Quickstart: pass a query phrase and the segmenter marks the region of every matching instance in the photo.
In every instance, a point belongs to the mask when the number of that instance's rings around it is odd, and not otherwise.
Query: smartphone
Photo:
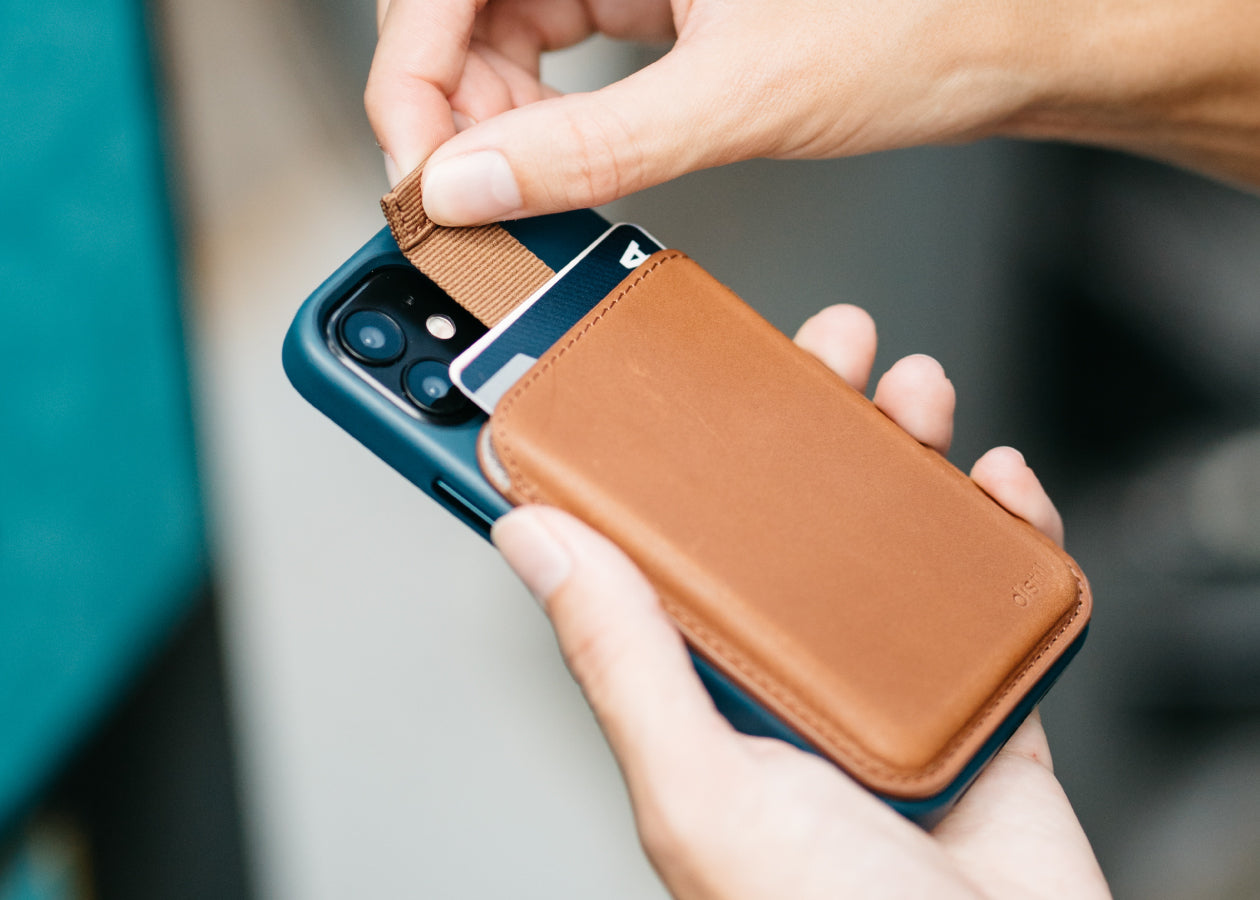
[[[286,336],[283,349],[284,370],[303,397],[486,540],[494,521],[511,506],[483,477],[477,459],[477,439],[487,417],[451,384],[449,363],[488,330],[409,263],[384,228],[335,271],[301,306]],[[932,798],[909,800],[880,796],[893,808],[927,828],[943,816],[1051,686],[1083,642],[1082,634],[1035,686],[951,784]],[[609,222],[591,210],[583,210],[506,223],[505,229],[557,272],[609,229]],[[692,653],[695,667],[720,712],[742,733],[779,739],[814,753],[808,742],[704,659]]]

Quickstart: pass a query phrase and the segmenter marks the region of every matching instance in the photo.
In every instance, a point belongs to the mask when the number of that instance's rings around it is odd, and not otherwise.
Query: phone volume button
[[[488,537],[495,518],[479,508],[439,477],[432,482],[433,492],[437,499],[452,512],[484,536]]]

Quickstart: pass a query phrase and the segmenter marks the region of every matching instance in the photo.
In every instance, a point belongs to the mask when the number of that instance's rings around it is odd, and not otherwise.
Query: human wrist
[[[1179,0],[1121,0],[1100,4],[1081,1],[1028,10],[1011,38],[1020,44],[1009,48],[1017,80],[1029,87],[1026,99],[992,129],[995,136],[1078,142],[1138,152],[1254,184],[1260,182],[1260,13],[1252,12],[1248,0],[1211,0],[1187,5]]]
[[[952,3],[938,11],[939,15],[925,22],[926,29],[937,33],[933,41],[939,53],[930,63],[937,76],[929,96],[935,109],[948,111],[936,139],[951,142],[1000,137],[1032,137],[1033,122],[1040,119],[1063,91],[1064,57],[1071,43],[1061,23],[1061,14],[1036,2],[993,0],[982,4]]]

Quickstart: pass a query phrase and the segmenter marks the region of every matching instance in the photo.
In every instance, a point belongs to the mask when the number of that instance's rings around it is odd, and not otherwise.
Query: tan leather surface
[[[555,274],[553,270],[499,225],[454,228],[437,225],[424,212],[421,189],[422,168],[417,168],[381,199],[381,206],[396,242],[409,261],[485,325],[492,327]]]
[[[636,271],[504,397],[490,423],[492,444],[511,480],[510,499],[564,507],[616,541],[646,571],[691,644],[833,759],[876,790],[898,797],[927,797],[948,785],[1001,720],[1080,632],[1089,618],[1089,589],[1071,559],[1031,527],[1007,513],[939,455],[921,446],[812,356],[802,351],[683,254],[663,250]]]

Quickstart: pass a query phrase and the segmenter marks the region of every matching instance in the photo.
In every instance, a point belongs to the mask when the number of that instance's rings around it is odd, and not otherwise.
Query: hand
[[[494,529],[495,543],[548,611],[569,668],[589,701],[624,774],[643,846],[671,893],[677,898],[829,898],[849,895],[1106,897],[1106,884],[1066,797],[1053,775],[1048,745],[1036,712],[1019,728],[954,809],[930,835],[896,814],[828,762],[779,741],[740,735],[718,714],[692,667],[683,642],[642,573],[609,541],[557,509],[522,507],[502,518]],[[882,410],[921,442],[943,452],[951,441],[954,389],[935,359],[914,355],[898,362],[880,380],[873,399]],[[796,340],[858,389],[865,389],[875,355],[876,335],[870,316],[850,305],[826,309],[803,325]],[[1002,504],[1060,542],[1063,528],[1055,508],[1017,450],[997,448],[982,456],[971,472],[976,482]]]
[[[896,3],[873,0],[825,5],[769,0],[733,4],[702,0],[590,0],[478,2],[466,0],[380,0],[380,39],[366,91],[366,107],[381,146],[394,164],[393,179],[429,159],[424,186],[426,209],[437,222],[460,224],[599,204],[692,170],[756,156],[826,157],[961,137],[987,122],[1008,115],[1026,100],[1027,86],[1018,78],[997,76],[995,55],[1010,26],[1006,3],[948,0]],[[618,38],[659,41],[677,38],[666,57],[607,89],[561,98],[537,80],[540,52],[576,43],[596,31]]]
[[[697,169],[755,157],[820,158],[997,135],[1057,138],[1131,149],[1260,184],[1260,9],[1250,0],[1057,0],[1047,3],[982,0],[742,0],[378,0],[379,41],[366,91],[366,107],[393,181],[427,160],[423,186],[426,210],[435,221],[454,226],[596,205]],[[575,44],[596,31],[620,39],[676,41],[665,57],[601,91],[561,97],[538,81],[540,53]]]

